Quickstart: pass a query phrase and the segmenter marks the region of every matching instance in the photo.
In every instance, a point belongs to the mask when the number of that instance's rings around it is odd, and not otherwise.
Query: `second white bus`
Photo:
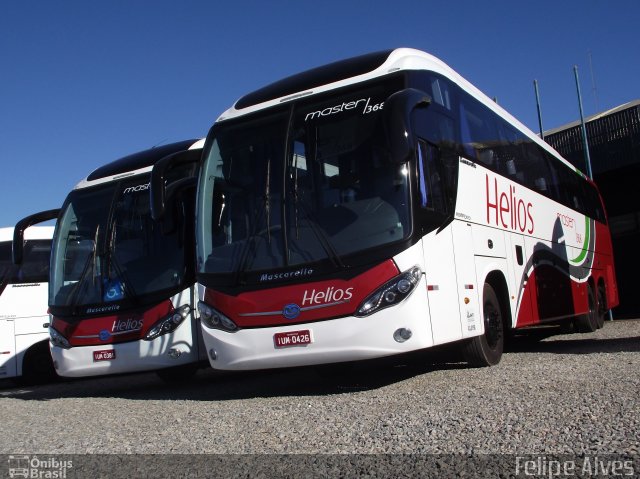
[[[49,292],[51,352],[58,375],[77,377],[155,370],[165,379],[182,379],[196,371],[199,362],[204,359],[197,313],[193,246],[195,183],[202,145],[202,140],[188,140],[157,147],[130,155],[96,169],[67,196],[57,220],[53,243]],[[163,180],[169,193],[162,200],[167,212],[162,221],[155,221],[151,215],[150,193],[152,167],[168,159],[179,163]]]

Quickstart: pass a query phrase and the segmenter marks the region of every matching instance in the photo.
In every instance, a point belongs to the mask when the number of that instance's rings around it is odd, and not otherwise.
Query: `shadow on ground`
[[[374,360],[312,368],[308,367],[244,372],[222,372],[206,368],[202,369],[192,378],[183,382],[169,383],[163,381],[154,373],[147,373],[79,379],[34,386],[16,386],[7,380],[0,381],[0,398],[45,401],[61,398],[77,398],[92,397],[149,400],[177,400],[220,401],[251,398],[316,395],[335,395],[377,389],[421,375],[443,370],[462,369],[467,367],[454,344],[414,353]],[[599,337],[599,333],[587,334],[557,335],[561,331],[555,327],[531,331],[528,335],[511,338],[505,350],[505,355],[534,353],[569,354],[584,354],[640,352],[640,336],[615,338]]]

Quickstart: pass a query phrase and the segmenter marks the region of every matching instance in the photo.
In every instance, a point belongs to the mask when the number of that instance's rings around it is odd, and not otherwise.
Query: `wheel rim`
[[[502,324],[500,312],[492,302],[487,302],[484,307],[485,313],[484,321],[485,323],[485,335],[487,343],[493,350],[498,344],[502,335]]]

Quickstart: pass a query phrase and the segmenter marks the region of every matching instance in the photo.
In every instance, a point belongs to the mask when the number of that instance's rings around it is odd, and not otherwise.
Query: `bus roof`
[[[398,49],[376,52],[324,65],[280,80],[242,97],[219,117],[217,121],[223,121],[294,100],[379,77],[403,70],[426,70],[435,72],[447,77],[490,109],[510,123],[573,170],[578,170],[547,143],[523,124],[440,59],[428,53],[410,48],[398,48]]]
[[[155,147],[135,153],[131,154],[102,166],[90,173],[86,178],[76,185],[76,189],[110,181],[117,179],[122,175],[132,176],[138,174],[150,171],[155,163],[161,159],[169,155],[180,151],[193,149],[202,148],[205,139],[191,139]]]
[[[54,226],[31,226],[25,230],[25,240],[49,239],[53,238]],[[14,227],[4,227],[0,229],[0,242],[5,242],[12,241],[13,237]]]

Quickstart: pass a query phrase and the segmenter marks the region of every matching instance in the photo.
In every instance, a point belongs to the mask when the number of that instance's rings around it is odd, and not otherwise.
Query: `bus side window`
[[[419,139],[418,152],[418,167],[419,189],[420,201],[421,207],[428,211],[443,214],[447,214],[447,209],[445,197],[443,172],[439,165],[440,163],[440,154],[439,150],[436,146]]]
[[[430,84],[432,93],[433,101],[447,110],[451,111],[451,102],[448,83],[444,80],[434,76],[431,80]]]

